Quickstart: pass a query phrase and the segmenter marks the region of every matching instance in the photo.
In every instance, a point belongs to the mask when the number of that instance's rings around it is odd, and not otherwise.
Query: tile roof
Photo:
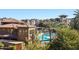
[[[0,25],[0,28],[12,28],[16,29],[22,27],[23,28],[32,27],[36,27],[31,25],[30,25],[18,24],[7,24],[3,25]]]
[[[4,23],[4,22],[7,23],[19,23],[24,24],[24,22],[19,20],[17,20],[13,18],[4,18],[0,19],[0,21]]]
[[[15,24],[6,24],[4,25],[0,25],[0,28],[12,28],[17,29],[19,27],[27,27],[27,25]]]

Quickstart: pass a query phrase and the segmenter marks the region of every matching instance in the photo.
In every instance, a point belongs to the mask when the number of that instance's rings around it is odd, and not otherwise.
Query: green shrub
[[[33,40],[33,41],[28,42],[28,44],[26,44],[26,49],[29,50],[46,50],[50,47],[49,46],[48,44],[42,44],[41,41],[37,40]]]
[[[63,39],[63,45],[65,49],[79,49],[79,34],[76,30],[68,28],[61,28],[63,29],[59,29],[58,32],[59,39]]]
[[[0,42],[0,47],[4,47],[4,43]]]

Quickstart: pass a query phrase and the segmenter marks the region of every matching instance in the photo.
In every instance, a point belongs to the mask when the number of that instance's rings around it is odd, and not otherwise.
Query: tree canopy
[[[66,18],[68,16],[66,15],[59,15],[60,18]]]
[[[74,25],[73,26],[74,28],[79,30],[79,10],[76,10],[75,12],[74,10],[75,14],[74,13],[75,17],[73,21]]]

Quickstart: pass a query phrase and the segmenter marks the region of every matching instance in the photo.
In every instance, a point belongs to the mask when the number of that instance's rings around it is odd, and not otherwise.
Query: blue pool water
[[[49,42],[50,40],[50,34],[48,33],[44,33],[46,34],[43,34],[39,36],[38,35],[38,39],[42,41]],[[51,37],[53,38],[57,35],[55,33],[51,33]]]

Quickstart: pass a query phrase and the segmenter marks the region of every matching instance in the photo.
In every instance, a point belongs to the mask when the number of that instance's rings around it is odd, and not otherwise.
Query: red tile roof
[[[15,24],[6,24],[4,25],[0,25],[0,28],[12,28],[17,29],[19,27],[23,27],[23,28],[27,27],[27,25]]]
[[[32,27],[36,27],[31,25],[30,25],[18,24],[7,24],[3,25],[0,25],[0,28],[12,28],[16,29],[22,27],[23,28]]]
[[[0,20],[2,23],[15,23],[16,24],[17,23],[24,24],[24,22],[19,20],[17,20],[13,18],[4,18]]]

